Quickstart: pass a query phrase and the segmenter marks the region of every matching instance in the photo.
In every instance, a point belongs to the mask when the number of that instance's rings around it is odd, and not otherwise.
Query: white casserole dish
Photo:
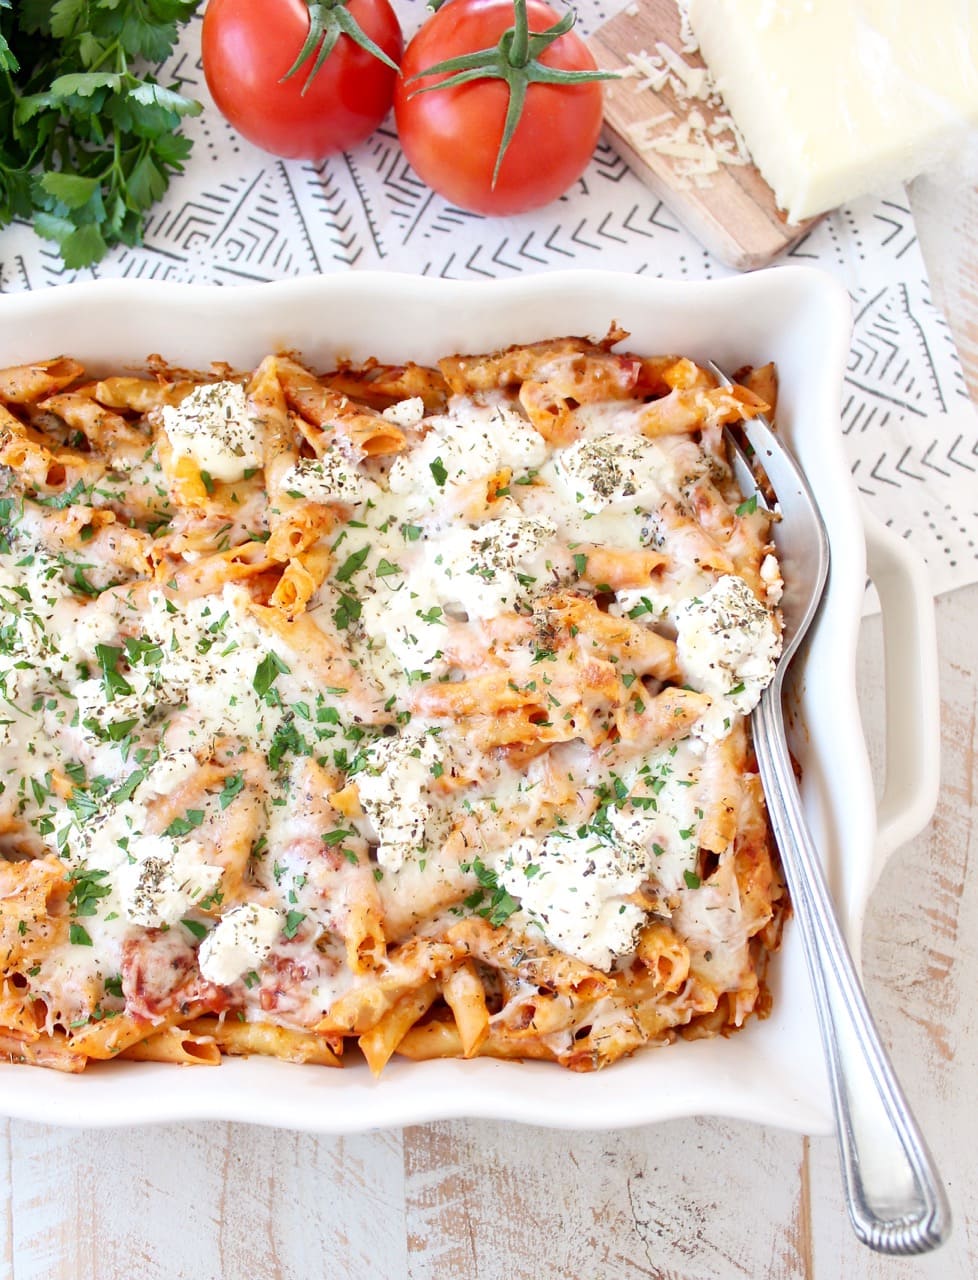
[[[249,368],[271,350],[293,349],[314,366],[328,367],[339,357],[421,361],[565,334],[603,335],[613,320],[630,332],[627,347],[645,353],[672,351],[733,368],[775,360],[782,380],[778,422],[801,462],[824,513],[833,549],[828,592],[806,652],[796,662],[789,697],[795,723],[793,750],[802,767],[805,808],[851,945],[856,952],[864,909],[882,858],[925,825],[936,798],[937,695],[930,601],[914,560],[898,540],[876,528],[869,541],[873,557],[901,684],[918,672],[910,698],[890,699],[891,733],[903,739],[902,769],[891,777],[880,824],[857,707],[854,668],[867,565],[863,521],[843,451],[838,416],[849,338],[849,298],[829,277],[805,268],[784,268],[716,282],[686,285],[612,273],[572,272],[480,284],[387,274],[355,273],[232,289],[120,280],[0,298],[0,366],[65,353],[81,359],[93,372],[141,366],[150,353],[196,368],[216,358]],[[647,1050],[596,1075],[576,1075],[549,1064],[475,1061],[391,1062],[379,1083],[360,1065],[339,1071],[257,1058],[227,1060],[215,1071],[130,1062],[91,1066],[78,1076],[0,1064],[0,1113],[40,1121],[105,1125],[217,1117],[334,1133],[459,1116],[482,1116],[572,1128],[611,1128],[703,1113],[739,1117],[810,1133],[829,1131],[832,1119],[818,1033],[800,941],[789,923],[782,951],[771,968],[774,1014],[733,1037]]]

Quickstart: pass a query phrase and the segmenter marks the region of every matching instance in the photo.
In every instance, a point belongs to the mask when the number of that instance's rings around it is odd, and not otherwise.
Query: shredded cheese
[[[749,152],[732,116],[723,110],[723,102],[708,68],[694,65],[661,39],[652,52],[627,53],[628,66],[622,77],[635,79],[634,93],[671,91],[679,105],[689,104],[686,114],[679,118],[669,109],[635,122],[626,128],[627,139],[639,153],[659,155],[669,160],[679,188],[707,188],[722,166],[743,166],[751,163]],[[684,12],[683,52],[693,53],[697,47]],[[704,110],[713,114],[709,120]]]

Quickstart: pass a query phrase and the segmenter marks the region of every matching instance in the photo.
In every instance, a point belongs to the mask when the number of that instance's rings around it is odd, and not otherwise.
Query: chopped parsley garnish
[[[133,728],[138,724],[138,720],[134,718],[112,722],[106,725],[105,731],[109,740],[113,742],[121,742],[130,734]]]
[[[123,650],[118,647],[105,644],[96,644],[95,653],[102,675],[107,701],[112,702],[117,695],[130,695],[135,691],[123,675],[118,672],[118,664],[123,655]]]
[[[362,612],[362,607],[357,597],[341,592],[338,604],[333,614],[333,621],[339,630],[345,630],[349,628],[350,624],[360,619]]]
[[[340,582],[349,582],[353,575],[361,569],[365,563],[371,549],[369,543],[359,550],[351,554],[334,574],[335,579]]]
[[[268,756],[269,767],[274,771],[278,769],[282,761],[289,752],[300,757],[312,755],[312,748],[299,732],[291,712],[275,729],[270,746]]]
[[[205,814],[202,809],[188,809],[183,817],[176,818],[163,830],[163,835],[167,837],[179,837],[185,835],[201,826],[204,820]]]
[[[219,795],[219,802],[222,810],[227,808],[231,803],[242,791],[245,785],[244,775],[241,771],[225,779],[222,790]]]
[[[306,914],[296,910],[290,910],[287,914],[283,929],[283,934],[285,938],[290,940],[295,937],[301,924],[306,918]]]
[[[259,664],[253,678],[253,688],[260,698],[266,699],[279,674],[288,674],[290,669],[284,661],[274,652],[270,652]]]
[[[63,510],[77,503],[87,494],[87,489],[83,481],[79,480],[69,489],[58,493],[47,495],[35,494],[34,501],[43,506],[57,510]]]
[[[141,768],[133,771],[121,785],[113,791],[109,798],[111,803],[120,803],[130,799],[137,788],[146,776],[146,770]]]
[[[428,465],[432,476],[439,488],[443,488],[448,476],[448,472],[440,456],[433,459],[435,460]]]
[[[346,829],[338,828],[321,834],[321,840],[325,845],[330,846],[340,844],[350,837],[356,837],[357,833],[354,829]]]
[[[516,912],[520,909],[520,902],[507,891],[498,881],[495,871],[485,865],[481,858],[477,857],[469,864],[462,864],[462,871],[472,871],[480,886],[464,900],[464,906],[486,920],[494,927],[500,927]]]
[[[67,899],[74,917],[88,917],[97,915],[97,901],[111,893],[111,886],[102,882],[109,876],[107,870],[82,868],[71,871],[68,878],[70,884]]]

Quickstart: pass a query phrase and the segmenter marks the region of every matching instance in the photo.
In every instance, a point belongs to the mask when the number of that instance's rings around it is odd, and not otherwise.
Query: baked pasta
[[[0,371],[0,1057],[69,1071],[117,1057],[207,1064],[243,1052],[338,1066],[352,1041],[376,1074],[393,1055],[551,1059],[573,1070],[595,1070],[644,1045],[728,1032],[769,1007],[763,975],[788,907],[750,747],[747,719],[778,658],[780,576],[766,511],[735,489],[722,428],[770,407],[750,377],[726,390],[688,358],[623,355],[615,328],[601,341],[569,338],[440,360],[438,368],[369,364],[316,374],[292,355],[270,355],[247,375],[221,365],[195,375],[150,358],[146,373],[94,377],[68,356]],[[770,370],[751,376],[759,389],[773,386]]]

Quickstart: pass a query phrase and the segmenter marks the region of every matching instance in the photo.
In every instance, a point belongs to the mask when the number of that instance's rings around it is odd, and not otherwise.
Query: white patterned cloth
[[[200,17],[187,24],[178,49],[159,75],[205,103],[204,113],[185,126],[196,143],[188,167],[150,216],[143,247],[115,249],[95,270],[65,271],[55,250],[22,224],[0,231],[0,292],[51,286],[75,279],[126,276],[230,285],[316,273],[375,268],[474,279],[575,267],[641,273],[676,279],[701,279],[729,275],[644,187],[607,143],[602,142],[582,179],[562,199],[535,213],[500,220],[459,212],[424,186],[411,171],[400,150],[391,119],[355,151],[317,164],[279,161],[235,135],[211,103],[199,63]],[[842,422],[855,480],[871,511],[911,541],[927,561],[935,595],[978,579],[978,424],[947,324],[933,304],[908,202],[902,189],[841,209],[821,222],[784,259],[819,266],[842,280],[853,298],[855,322]],[[420,0],[393,0],[408,38],[428,15]],[[581,30],[592,30],[614,12],[593,0],[579,0]]]

